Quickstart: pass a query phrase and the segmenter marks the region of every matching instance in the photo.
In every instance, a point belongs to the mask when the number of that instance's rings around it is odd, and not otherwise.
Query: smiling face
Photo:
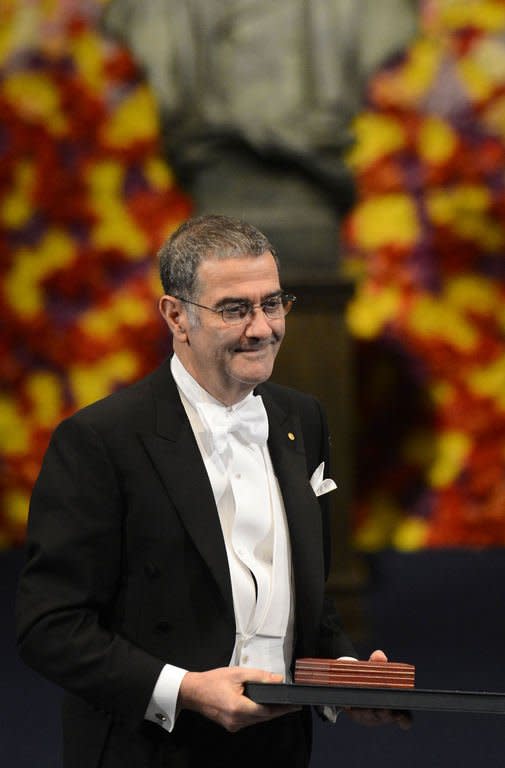
[[[276,356],[285,331],[285,318],[268,319],[260,308],[238,325],[225,325],[221,314],[192,306],[188,316],[188,304],[165,294],[160,301],[160,311],[173,333],[174,350],[185,367],[204,389],[221,402],[228,405],[238,402],[259,384],[270,377]],[[245,256],[219,260],[206,258],[198,268],[198,283],[200,290],[195,300],[200,304],[217,309],[226,303],[244,300],[256,305],[280,291],[279,275],[275,261],[270,251],[256,257]],[[192,316],[197,313],[198,324],[192,323]]]

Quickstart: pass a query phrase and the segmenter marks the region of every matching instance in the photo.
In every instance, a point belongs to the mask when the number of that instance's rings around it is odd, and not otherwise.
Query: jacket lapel
[[[156,414],[156,434],[148,433],[140,436],[172,502],[188,534],[210,570],[233,617],[233,603],[230,578],[224,541],[210,482],[168,364],[157,370],[158,376],[153,377],[153,386]]]
[[[269,420],[269,437],[268,444],[273,464],[282,493],[290,535],[295,586],[298,639],[300,647],[308,650],[315,645],[315,633],[319,628],[324,582],[324,565],[321,509],[309,482],[306,456],[300,419],[297,413],[281,407],[267,388],[259,387],[257,391],[262,395]]]

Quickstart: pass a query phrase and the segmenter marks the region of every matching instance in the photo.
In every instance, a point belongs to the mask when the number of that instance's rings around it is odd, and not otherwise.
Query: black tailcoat
[[[82,410],[62,423],[55,431],[32,495],[27,542],[28,559],[18,590],[18,633],[20,653],[26,662],[67,691],[64,707],[65,768],[96,768],[110,733],[163,742],[168,750],[191,739],[193,714],[182,712],[171,735],[144,720],[144,714],[164,662],[196,671],[228,665],[234,644],[235,626],[231,586],[224,542],[210,483],[167,361],[147,378]],[[296,604],[296,654],[300,656],[352,654],[352,647],[340,628],[337,617],[322,604],[329,552],[326,497],[316,498],[308,479],[323,459],[328,467],[328,439],[325,419],[317,400],[290,389],[267,383],[256,388],[263,398],[269,421],[269,450],[283,496],[291,542]]]

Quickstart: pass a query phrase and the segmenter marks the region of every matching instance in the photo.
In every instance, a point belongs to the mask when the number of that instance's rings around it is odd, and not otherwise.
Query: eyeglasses
[[[203,305],[179,296],[174,296],[174,298],[197,307],[206,309],[217,314],[221,314],[224,323],[228,325],[237,325],[242,324],[245,320],[253,315],[255,309],[261,308],[266,317],[269,319],[275,320],[287,315],[296,301],[296,296],[289,294],[283,293],[269,297],[259,304],[255,305],[246,300],[238,302],[230,303],[218,308],[214,308]]]

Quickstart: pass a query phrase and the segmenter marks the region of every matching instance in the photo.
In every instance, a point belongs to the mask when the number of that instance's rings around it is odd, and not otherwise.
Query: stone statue
[[[388,57],[403,48],[416,29],[416,0],[224,0],[112,0],[105,9],[104,30],[125,42],[142,66],[158,101],[167,156],[178,178],[194,200],[197,213],[217,212],[242,217],[258,226],[278,245],[288,274],[309,282],[331,279],[338,271],[338,222],[354,201],[354,183],[343,157],[352,140],[351,120],[361,106],[367,77]]]

